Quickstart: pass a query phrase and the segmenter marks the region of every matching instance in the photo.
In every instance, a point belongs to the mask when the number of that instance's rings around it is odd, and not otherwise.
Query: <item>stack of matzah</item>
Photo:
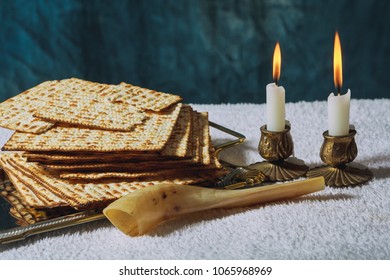
[[[110,85],[90,82],[72,78],[58,81],[48,81],[33,88],[0,104],[0,126],[17,130],[3,148],[4,152],[0,154],[0,163],[16,190],[4,189],[3,193],[15,198],[29,209],[69,208],[80,209],[103,207],[114,200],[134,190],[162,182],[172,182],[182,184],[200,184],[215,181],[223,172],[210,139],[207,113],[197,113],[188,105],[180,103],[181,98],[175,95],[148,90],[128,84]]]

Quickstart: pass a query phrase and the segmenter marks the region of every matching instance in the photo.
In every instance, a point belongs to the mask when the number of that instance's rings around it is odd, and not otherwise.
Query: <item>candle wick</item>
[[[278,86],[278,79],[274,79],[276,80],[274,81],[276,86]]]
[[[341,88],[342,87],[338,86],[337,87],[338,96],[340,96]]]

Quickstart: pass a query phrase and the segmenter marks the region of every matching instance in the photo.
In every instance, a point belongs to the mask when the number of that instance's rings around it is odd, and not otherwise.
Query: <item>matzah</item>
[[[216,158],[214,149],[211,144],[209,133],[209,128],[207,118],[207,114],[202,114],[194,112],[192,113],[194,129],[192,136],[193,140],[189,141],[189,135],[186,133],[186,146],[192,144],[191,153],[194,157],[177,160],[166,158],[163,162],[160,158],[145,160],[139,159],[135,160],[123,155],[118,155],[117,158],[112,158],[111,155],[104,156],[103,154],[87,158],[83,156],[73,156],[71,160],[45,161],[41,161],[47,168],[71,172],[95,172],[99,171],[104,172],[128,172],[153,171],[157,169],[169,169],[181,167],[186,167],[194,165],[207,166],[211,168],[221,168],[220,164]],[[165,155],[178,156],[178,149],[175,147],[180,147],[180,138],[176,140],[175,135],[183,135],[173,133],[173,136],[164,148],[162,154],[166,151]],[[184,146],[180,151],[184,152],[180,155],[186,156]],[[30,154],[26,156],[30,161]],[[175,131],[179,132],[180,130]]]
[[[140,124],[145,117],[144,110],[160,112],[183,100],[180,96],[156,91],[124,83],[117,85],[111,85],[87,81],[75,78],[61,80],[47,81],[27,90],[20,94],[7,100],[0,104],[0,126],[21,132],[32,133],[40,133],[49,129],[56,122],[62,122],[97,128],[128,131],[136,124]]]
[[[157,92],[127,84],[111,85],[96,83],[73,78],[49,82],[45,85],[38,86],[25,95],[21,94],[19,98],[29,99],[32,91],[42,98],[27,109],[29,116],[50,125],[44,128],[39,127],[40,134],[16,131],[6,144],[3,150],[18,151],[0,154],[0,162],[27,208],[41,209],[69,207],[76,209],[85,209],[103,207],[114,200],[135,190],[159,183],[202,184],[212,182],[224,172],[216,156],[210,137],[207,113],[194,112],[189,105],[183,105],[179,96]],[[10,211],[22,221],[34,221],[34,216],[25,215],[20,206],[16,206]]]
[[[147,114],[141,111],[132,105],[117,103],[116,104],[106,101],[103,97],[107,91],[111,91],[114,86],[90,82],[77,79],[62,80],[55,84],[53,91],[55,94],[46,99],[43,106],[36,108],[34,115],[36,117],[53,122],[59,122],[68,123],[81,126],[99,128],[109,130],[131,131],[135,125],[140,124],[145,119]]]
[[[101,163],[124,162],[132,162],[159,161],[164,161],[170,158],[168,157],[163,157],[158,153],[137,153],[139,154],[122,152],[120,153],[109,153],[104,152],[98,153],[90,153],[80,152],[76,154],[66,153],[67,154],[61,153],[47,152],[49,153],[41,152],[26,152],[25,155],[28,160],[34,162],[39,162],[45,164],[84,164]]]
[[[23,198],[27,205],[39,209],[58,206],[57,202],[52,204],[49,200],[38,194],[27,184],[26,184],[24,180],[19,179],[23,174],[16,170],[3,158],[1,158],[0,163],[2,167],[7,173],[8,177],[19,193]]]
[[[0,104],[0,126],[6,128],[21,132],[32,133],[40,133],[45,131],[52,127],[53,123],[34,117],[33,114],[36,109],[44,105],[46,99],[54,94],[47,90],[45,90],[58,81],[48,81],[41,84],[1,103]]]
[[[81,164],[123,162],[129,162],[162,161],[180,157],[190,158],[192,154],[191,141],[191,119],[192,111],[191,107],[187,105],[183,105],[172,132],[170,138],[163,148],[161,152],[155,153],[125,152],[111,152],[108,154],[104,152],[81,152],[74,153],[68,152],[66,153],[57,151],[55,152],[27,152],[25,155],[29,161],[40,162],[44,164],[50,164],[54,165],[59,164]]]
[[[218,172],[218,170],[202,167],[191,166],[182,168],[180,170],[176,169],[162,169],[153,171],[137,172],[110,172],[106,171],[96,172],[66,172],[60,173],[60,178],[64,179],[81,180],[92,180],[112,178],[144,179],[153,180],[153,178],[169,177],[173,178],[175,177],[180,178],[185,176],[190,177],[199,178],[198,183],[215,180],[220,177],[224,172]]]
[[[77,155],[65,155],[49,153],[47,154],[40,153],[40,154],[29,153],[25,155],[29,161],[35,161],[47,164],[48,165],[55,165],[59,163],[63,165],[69,164],[74,164],[78,165],[85,163],[90,166],[92,162],[96,163],[132,162],[137,166],[141,160],[141,166],[144,160],[146,165],[150,161],[155,160],[160,162],[160,166],[162,160],[168,160],[173,158],[186,157],[190,140],[191,116],[192,109],[188,106],[183,106],[172,132],[169,140],[160,153],[156,154],[147,154],[112,153],[108,154],[104,153],[93,154],[93,153]]]
[[[56,165],[52,164],[42,165],[46,168],[62,171],[131,171],[138,172],[148,170],[148,171],[162,169],[176,169],[179,167],[185,167],[190,166],[194,164],[194,162],[190,160],[185,160],[181,161],[173,160],[175,161],[153,162],[126,162],[118,163],[114,162],[106,163],[84,164],[69,164],[71,165],[63,164],[58,164]]]
[[[37,151],[98,151],[102,152],[119,151],[159,151],[164,147],[170,136],[180,111],[182,104],[180,103],[167,109],[164,113],[154,114],[144,122],[143,126],[136,126],[133,132],[110,131],[70,126],[57,125],[44,133],[38,134],[15,132],[9,141],[4,145],[4,150]]]
[[[197,162],[192,159],[175,160],[155,161],[122,162],[92,163],[79,163],[69,164],[65,163],[51,164],[44,164],[45,168],[57,170],[61,172],[67,171],[80,172],[95,172],[99,171],[116,172],[135,172],[139,173],[148,171],[148,172],[162,169],[166,170],[177,169],[184,169],[192,167],[195,168],[207,167],[211,169],[218,169],[222,167],[219,162],[217,158],[213,155],[206,165],[201,161]]]
[[[125,83],[121,83],[115,87],[115,90],[111,92],[106,95],[107,100],[117,103],[119,102],[132,105],[144,110],[160,111],[165,109],[172,105],[178,103],[183,99],[180,96],[156,91],[140,87]]]
[[[35,181],[31,179],[35,175],[27,171],[23,169],[18,168],[13,161],[16,159],[23,159],[20,153],[9,153],[5,154],[1,153],[0,156],[0,164],[7,174],[10,180],[15,187],[17,191],[21,194],[26,202],[26,204],[32,207],[40,209],[43,208],[49,208],[63,206],[67,206],[67,202],[41,185],[39,181],[35,182]]]
[[[210,164],[211,159],[210,158],[210,137],[208,119],[208,114],[205,112],[201,112],[203,113],[199,113],[200,131],[201,129],[202,134],[200,138],[201,143],[201,147],[202,163],[206,165]]]
[[[16,219],[15,223],[20,226],[25,226],[29,225],[29,223],[25,221],[20,213],[13,207],[11,207],[9,211],[9,214],[15,219]]]
[[[29,206],[21,195],[9,181],[0,184],[0,195],[9,203],[12,208],[10,210],[11,215],[18,219],[20,222],[24,221],[23,225],[32,224],[42,221],[61,216],[73,213],[76,211],[71,208],[62,207],[58,207],[51,209],[39,210]]]
[[[166,144],[161,152],[161,156],[178,157],[184,157],[186,156],[191,134],[191,117],[192,111],[191,107],[187,105],[183,105],[183,106],[178,119],[174,127],[170,138],[168,143]]]
[[[199,174],[192,174],[192,176],[186,174],[182,177],[175,177],[171,178],[165,175],[158,178],[139,180],[122,180],[94,182],[73,182],[72,180],[60,179],[34,162],[26,162],[26,159],[19,153],[5,153],[1,155],[1,160],[4,170],[8,169],[17,170],[19,179],[24,181],[30,188],[34,189],[34,193],[45,190],[50,192],[55,196],[60,198],[65,201],[70,206],[76,209],[83,209],[101,207],[126,194],[141,188],[161,183],[174,183],[187,185],[202,182],[209,180],[210,175],[206,176]],[[24,192],[23,188],[17,191]],[[14,182],[15,187],[18,188],[16,183]]]

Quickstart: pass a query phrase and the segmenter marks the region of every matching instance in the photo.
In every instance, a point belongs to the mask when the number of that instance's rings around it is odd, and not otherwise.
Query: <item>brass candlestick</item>
[[[310,170],[307,174],[308,177],[324,176],[326,185],[333,187],[341,187],[352,186],[360,184],[370,180],[373,176],[372,172],[367,167],[350,163],[356,158],[358,151],[354,138],[356,131],[352,126],[348,135],[342,136],[330,136],[328,131],[323,132],[324,141],[321,147],[320,154],[321,159],[327,166],[320,166]]]
[[[260,128],[261,136],[258,148],[260,154],[266,161],[255,163],[248,166],[251,169],[257,169],[266,175],[269,181],[285,181],[294,179],[303,176],[309,169],[302,160],[290,157],[293,153],[293,143],[290,131],[291,127],[286,123],[284,131],[278,132],[268,131],[265,125]]]

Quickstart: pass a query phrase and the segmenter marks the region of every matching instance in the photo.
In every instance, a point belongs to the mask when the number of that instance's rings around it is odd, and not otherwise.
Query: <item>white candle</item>
[[[351,91],[348,89],[347,93],[343,95],[335,95],[331,93],[328,98],[328,131],[330,136],[343,136],[349,134],[349,125],[350,105]]]
[[[280,77],[281,71],[281,50],[278,41],[275,46],[273,57],[273,79],[276,83],[271,83],[266,86],[266,100],[267,104],[266,111],[266,123],[268,131],[279,132],[283,131],[285,128],[285,89],[277,84]]]
[[[283,86],[278,86],[274,83],[271,83],[266,86],[266,96],[267,102],[266,113],[267,123],[266,121],[267,126],[267,130],[277,132],[282,132],[285,128],[285,90]]]
[[[351,94],[349,88],[345,95],[340,95],[342,85],[343,81],[342,68],[342,56],[341,45],[339,35],[337,31],[335,34],[334,45],[333,68],[334,79],[334,83],[338,93],[337,95],[331,93],[328,98],[328,132],[330,136],[341,136],[348,135],[349,131],[350,100]]]

